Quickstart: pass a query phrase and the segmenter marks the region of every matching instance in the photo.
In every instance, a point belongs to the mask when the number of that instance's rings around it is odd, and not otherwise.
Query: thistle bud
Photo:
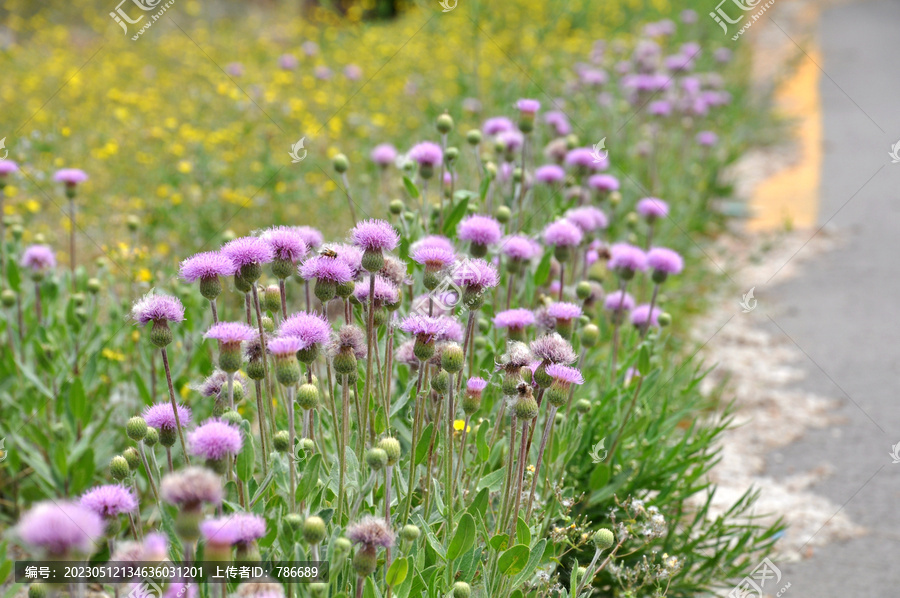
[[[405,206],[403,201],[399,199],[395,199],[390,202],[389,207],[390,213],[396,216],[402,214],[403,210],[404,210]]]
[[[449,373],[443,369],[431,377],[431,387],[437,394],[443,395],[447,393],[450,385]]]
[[[464,361],[464,353],[461,346],[456,343],[449,343],[444,348],[441,355],[441,365],[443,369],[450,373],[456,373],[462,370],[465,364]]]
[[[136,449],[132,447],[130,447],[123,452],[123,456],[128,464],[130,469],[133,471],[137,471],[141,466],[141,459],[140,455]]]
[[[371,469],[375,471],[381,470],[387,463],[388,458],[386,451],[380,448],[372,448],[367,451],[365,456],[366,462]]]
[[[236,290],[242,293],[248,293],[252,291],[251,283],[243,279],[240,274],[236,274],[233,276],[233,280]]]
[[[32,582],[29,587],[27,596],[30,598],[47,598],[48,593],[46,587],[43,583],[37,582]]]
[[[301,515],[294,513],[288,513],[284,518],[285,523],[294,531],[299,530],[304,525],[304,521]]]
[[[177,440],[177,432],[175,428],[164,427],[159,429],[159,438],[160,444],[165,447],[170,448],[174,445]]]
[[[312,384],[307,383],[300,386],[297,395],[297,402],[301,409],[307,410],[314,409],[318,406],[319,400],[319,393],[317,387]]]
[[[495,163],[491,162],[487,162],[484,167],[487,175],[489,179],[495,179],[497,175],[497,167]]]
[[[312,598],[324,598],[327,594],[329,586],[328,584],[320,582],[309,584],[309,588]]]
[[[150,334],[151,343],[156,347],[163,348],[170,344],[173,340],[173,334],[168,325],[167,320],[158,320],[153,323]]]
[[[275,285],[268,285],[263,292],[263,309],[272,313],[279,313],[281,308],[281,295],[279,286]]]
[[[615,539],[613,532],[608,529],[601,529],[594,533],[591,539],[597,549],[604,550],[611,548],[614,543]]]
[[[600,335],[600,329],[594,324],[588,324],[582,329],[580,337],[582,345],[585,347],[591,347],[596,346],[599,341]]]
[[[253,380],[262,380],[265,376],[265,367],[262,359],[251,360],[247,365],[246,370],[247,377]],[[238,384],[235,388],[236,391],[237,389]]]
[[[436,123],[436,127],[439,133],[445,135],[453,129],[454,123],[453,118],[449,114],[445,113],[440,115],[437,119]]]
[[[510,208],[506,206],[500,205],[495,211],[494,215],[496,220],[502,224],[508,223],[511,218],[512,214]]]
[[[345,554],[349,552],[352,546],[351,542],[346,538],[337,538],[334,543],[335,545],[335,551],[339,554]]]
[[[275,371],[278,382],[284,386],[293,386],[301,379],[301,369],[298,361],[295,355],[279,356],[275,358]]]
[[[333,357],[333,365],[336,373],[344,375],[357,371],[357,359],[354,354],[352,347],[342,347],[340,351]]]
[[[311,545],[318,545],[324,540],[326,533],[326,526],[324,520],[317,516],[310,516],[303,522],[303,536],[305,541]]]
[[[349,166],[349,161],[345,154],[339,153],[332,159],[334,170],[339,174],[343,174],[348,170]]]
[[[579,399],[575,405],[576,410],[580,413],[585,414],[590,412],[592,406],[589,400],[585,399]]]
[[[301,438],[298,445],[299,449],[307,453],[313,452],[315,449],[315,442],[310,438]]]
[[[529,421],[533,419],[538,415],[539,407],[534,397],[530,386],[523,383],[520,385],[518,398],[514,408],[515,414],[518,419],[522,421]]]
[[[476,129],[472,129],[467,132],[466,137],[467,142],[471,145],[474,146],[478,145],[482,139],[482,135],[480,131]]]
[[[420,530],[417,526],[412,524],[408,524],[401,528],[399,535],[400,539],[406,542],[414,542],[418,538],[420,534]]]
[[[0,295],[0,301],[4,307],[9,308],[13,307],[16,303],[17,297],[16,293],[10,289],[4,289]]]
[[[136,442],[142,440],[146,436],[148,427],[146,422],[141,416],[136,416],[129,419],[126,425],[126,432],[129,438]]]
[[[469,584],[465,582],[460,581],[454,583],[452,590],[452,594],[453,598],[470,598],[471,592],[471,588]]]
[[[273,437],[273,444],[275,448],[278,452],[284,453],[288,451],[290,447],[290,437],[288,431],[282,430],[275,433]]]
[[[129,215],[126,219],[126,225],[129,231],[133,232],[137,231],[140,226],[140,219],[135,215]]]
[[[240,342],[229,342],[227,343],[219,342],[219,354],[218,363],[221,370],[232,375],[241,368],[243,361],[243,354]]]
[[[243,418],[237,411],[229,409],[222,414],[221,417],[224,421],[236,427],[240,427],[242,422],[243,422]]]
[[[353,558],[352,565],[358,576],[365,577],[371,574],[375,569],[377,565],[377,556],[374,548],[369,548],[362,545]]]
[[[109,467],[111,477],[118,481],[125,479],[130,473],[130,468],[127,460],[122,455],[117,455],[111,459]]]
[[[590,284],[588,281],[582,280],[577,284],[575,289],[577,298],[583,301],[589,298],[592,294],[592,289]]]
[[[362,267],[368,272],[373,273],[380,271],[385,265],[385,260],[381,250],[375,250],[367,249],[363,255],[361,263]]]
[[[378,443],[378,447],[385,452],[387,461],[385,462],[389,466],[393,466],[398,462],[401,455],[401,447],[399,441],[391,437],[385,437]]]
[[[101,284],[98,278],[89,278],[87,282],[87,289],[90,294],[95,295],[101,290]]]
[[[427,342],[419,337],[417,336],[414,344],[413,351],[414,355],[421,361],[426,361],[434,355],[435,349],[435,344],[433,340]]]
[[[672,316],[668,312],[664,312],[659,315],[657,320],[660,327],[666,327],[672,324]]]
[[[445,153],[445,159],[448,164],[452,164],[458,159],[459,155],[459,149],[455,147],[448,147]]]
[[[314,295],[324,304],[325,304],[336,296],[336,282],[322,278],[317,278],[314,287]]]
[[[145,435],[143,439],[144,444],[148,447],[153,447],[158,443],[160,438],[157,429],[152,427],[148,427]]]

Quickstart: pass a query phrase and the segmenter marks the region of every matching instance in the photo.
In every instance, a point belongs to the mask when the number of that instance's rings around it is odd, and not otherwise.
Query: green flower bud
[[[465,582],[460,581],[454,583],[452,590],[452,594],[453,598],[470,598],[471,588],[469,584]]]
[[[577,284],[575,289],[577,298],[583,301],[589,298],[592,293],[592,289],[590,284],[588,281],[582,280]]]
[[[374,547],[370,548],[360,547],[353,559],[352,564],[353,567],[358,576],[362,577],[366,577],[374,571],[377,565],[377,556]]]
[[[371,448],[366,452],[365,459],[369,467],[375,471],[381,470],[387,463],[388,459],[386,451],[380,448]]]
[[[464,361],[464,355],[462,347],[458,344],[454,342],[446,345],[441,355],[441,365],[443,369],[450,373],[456,373],[462,370],[465,364]]]
[[[273,444],[275,448],[278,452],[284,453],[288,451],[290,447],[290,437],[287,431],[282,430],[275,433],[273,437]]]
[[[592,406],[590,401],[586,399],[579,399],[575,405],[576,410],[580,413],[585,414],[590,412]]]
[[[416,540],[420,534],[420,529],[416,525],[408,524],[400,529],[399,535],[400,539],[406,542],[412,542]]]
[[[145,435],[143,439],[144,444],[148,447],[152,447],[156,445],[160,440],[159,433],[157,429],[152,427],[148,427]]]
[[[300,530],[304,523],[303,517],[301,515],[294,513],[290,513],[284,516],[285,523],[294,531]]]
[[[596,548],[602,551],[611,548],[615,541],[614,533],[608,529],[600,529],[592,535],[592,540]]]
[[[335,547],[335,551],[340,554],[345,554],[349,552],[352,546],[351,542],[346,538],[337,538],[334,542]]]
[[[509,222],[512,216],[510,208],[506,206],[500,205],[495,211],[494,215],[497,221],[498,221],[502,224],[505,224]]]
[[[306,453],[314,452],[315,448],[315,442],[310,438],[301,438],[298,444],[298,448]]]
[[[429,342],[425,342],[417,338],[414,344],[413,351],[414,355],[421,361],[426,361],[434,355],[435,349],[435,344],[433,340]]]
[[[151,343],[156,347],[163,348],[170,344],[173,340],[173,334],[165,320],[161,320],[157,321],[154,321],[150,334]]]
[[[253,380],[262,380],[265,376],[265,366],[261,358],[256,360],[251,361],[247,364],[246,371],[247,377]],[[235,385],[236,390],[239,385]]]
[[[380,271],[385,265],[385,260],[381,250],[366,250],[363,255],[361,263],[362,267],[368,272],[373,273]]]
[[[471,145],[474,146],[478,145],[482,139],[482,135],[480,131],[476,129],[472,129],[467,132],[466,137],[467,142]]]
[[[123,455],[132,471],[137,471],[141,466],[142,461],[140,455],[136,449],[132,447],[130,447],[124,451]]]
[[[323,519],[317,516],[308,516],[303,525],[303,536],[305,541],[311,545],[318,545],[324,540],[326,533],[326,525]]]
[[[221,417],[224,421],[234,426],[240,427],[242,422],[243,422],[243,418],[237,411],[229,409],[222,414]]]
[[[200,279],[199,287],[201,295],[209,301],[215,300],[220,294],[222,290],[222,286],[221,281],[218,276],[214,276],[210,277],[205,277]]]
[[[120,481],[128,477],[131,468],[124,456],[118,455],[111,459],[109,467],[111,477],[115,480]]]
[[[333,365],[336,373],[341,374],[349,374],[357,371],[357,359],[353,353],[352,348],[348,347],[342,349],[333,359]]]
[[[524,386],[524,390],[520,387],[519,396],[514,409],[517,418],[522,421],[529,421],[535,418],[538,414],[539,408],[531,390],[531,386]]]
[[[95,295],[101,290],[101,285],[100,281],[96,278],[89,278],[87,282],[87,289],[90,294]]]
[[[315,583],[309,584],[309,588],[312,598],[324,598],[326,595],[329,587],[327,583],[317,582]]]
[[[336,284],[332,281],[322,278],[317,278],[314,287],[314,295],[324,304],[334,298],[336,294]]]
[[[440,395],[444,395],[449,391],[450,381],[448,372],[444,370],[440,370],[437,374],[433,375],[431,379],[431,388]]]
[[[672,324],[672,316],[668,312],[664,312],[658,315],[658,322],[660,327],[666,327]]]
[[[395,199],[390,202],[389,207],[390,213],[396,216],[402,214],[405,207],[404,202],[400,199]]]
[[[146,422],[141,416],[136,416],[129,419],[126,425],[126,432],[129,438],[137,442],[144,438],[147,432],[148,427]]]
[[[170,448],[174,445],[177,440],[177,430],[174,428],[159,428],[159,436],[160,444],[165,447]]]
[[[449,114],[445,113],[440,115],[437,119],[436,123],[436,127],[439,133],[443,134],[447,134],[453,129],[454,123],[453,118]]]
[[[390,437],[385,437],[378,443],[378,447],[386,453],[387,461],[387,466],[393,466],[398,462],[401,455],[401,445],[397,439]]]
[[[2,305],[7,308],[13,307],[16,303],[17,297],[16,293],[10,289],[4,289],[0,295],[0,301],[2,301]]]
[[[585,347],[591,347],[596,346],[600,338],[600,329],[594,324],[589,324],[583,328],[580,336],[582,345]]]
[[[452,164],[458,159],[459,155],[459,149],[451,146],[452,147],[448,147],[445,153],[445,159],[448,164]]]
[[[29,587],[27,596],[30,598],[47,598],[48,593],[45,584],[38,582],[32,582]]]
[[[252,287],[250,282],[244,280],[238,273],[233,276],[233,280],[236,290],[242,293],[248,293],[252,291]]]
[[[269,285],[264,290],[262,294],[262,309],[272,313],[279,313],[281,309],[281,295],[279,286],[275,285]]]
[[[278,382],[284,386],[293,386],[301,379],[301,370],[300,365],[295,355],[277,356],[275,360],[275,371]]]
[[[297,356],[300,361],[306,364],[310,364],[318,357],[319,353],[319,344],[313,344],[308,347],[297,352]]]
[[[348,170],[349,166],[349,161],[347,157],[343,154],[339,152],[332,160],[334,168],[337,173],[342,174]]]
[[[297,402],[301,409],[307,410],[314,409],[318,406],[319,400],[319,392],[316,386],[312,384],[307,383],[300,386],[297,395]]]
[[[225,343],[219,342],[219,357],[218,362],[220,369],[227,373],[233,374],[239,370],[243,363],[243,355],[240,342],[234,343]]]

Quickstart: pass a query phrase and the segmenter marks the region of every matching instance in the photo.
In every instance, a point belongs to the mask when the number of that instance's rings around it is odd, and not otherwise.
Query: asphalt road
[[[900,137],[900,61],[897,57],[900,26],[900,1],[860,2],[828,10],[822,14],[818,38],[822,52],[821,93],[824,123],[824,147],[819,224],[840,238],[839,248],[806,262],[797,276],[782,281],[776,276],[760,295],[760,303],[772,317],[765,322],[774,332],[788,336],[808,357],[803,388],[841,400],[839,414],[845,420],[833,428],[815,431],[769,458],[768,471],[778,478],[829,464],[834,473],[812,489],[830,499],[854,522],[871,530],[865,536],[812,549],[812,557],[797,563],[779,563],[784,583],[792,584],[784,596],[794,598],[900,597],[900,565],[896,565],[900,539],[900,463],[892,464],[891,450],[900,440],[900,394],[897,383],[900,372],[900,344],[894,336],[900,317],[893,309],[900,299],[900,163],[893,164],[888,153]]]

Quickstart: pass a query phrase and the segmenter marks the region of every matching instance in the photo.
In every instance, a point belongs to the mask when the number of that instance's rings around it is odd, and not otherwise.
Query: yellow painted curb
[[[821,56],[818,49],[813,49],[801,62],[795,73],[778,88],[775,95],[776,111],[794,123],[794,132],[799,148],[799,161],[763,180],[754,190],[750,204],[751,218],[746,226],[752,231],[759,231],[783,228],[812,228],[817,221],[822,160],[822,144],[823,134],[821,102],[819,90]]]

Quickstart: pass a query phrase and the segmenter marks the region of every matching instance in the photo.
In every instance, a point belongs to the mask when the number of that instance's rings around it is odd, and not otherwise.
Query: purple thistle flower
[[[616,243],[610,247],[610,258],[607,266],[612,270],[631,272],[647,270],[647,257],[644,251],[637,247],[626,243]]]
[[[322,245],[324,239],[322,233],[318,230],[309,226],[298,226],[296,227],[292,227],[303,240],[309,249],[312,250],[316,249]]]
[[[565,219],[561,219],[550,224],[543,230],[543,238],[546,243],[551,246],[571,247],[579,245],[583,239],[583,233],[575,224]]]
[[[59,502],[51,501],[44,501],[38,503],[23,515],[16,527],[17,534],[25,543],[42,549],[54,556],[61,556],[71,551],[83,554],[92,553],[96,542],[104,535],[104,522],[96,512],[79,504],[66,501]]]
[[[347,538],[357,544],[361,544],[364,548],[371,549],[379,546],[387,548],[393,545],[394,535],[386,521],[382,517],[365,516],[358,522],[349,526],[346,533]]]
[[[274,258],[295,263],[307,254],[309,250],[303,236],[295,228],[287,226],[276,226],[263,231],[259,238],[269,244],[274,253]]]
[[[4,177],[10,173],[15,172],[19,170],[17,163],[11,160],[2,159],[4,160],[0,160],[0,177]]]
[[[512,235],[503,240],[500,250],[506,256],[511,259],[521,261],[528,261],[540,255],[542,250],[540,245],[534,240],[524,236],[518,235]]]
[[[540,110],[541,104],[538,100],[532,99],[519,99],[516,104],[517,107],[520,112],[533,115],[539,110]]]
[[[209,398],[218,398],[224,388],[227,388],[228,375],[223,370],[216,370],[202,382],[193,388],[203,396]],[[240,386],[246,397],[247,390],[247,379],[239,372],[235,372],[233,380],[234,387]],[[180,407],[179,410],[179,416],[184,425],[184,416]],[[258,336],[253,340],[258,343]],[[190,411],[188,411],[188,417],[190,420]],[[171,413],[171,407],[168,412]],[[171,421],[174,422],[174,417]]]
[[[499,133],[496,137],[497,143],[503,147],[508,154],[516,151],[521,148],[524,141],[524,136],[517,130],[509,130]]]
[[[353,271],[346,261],[339,259],[326,256],[316,255],[306,260],[300,265],[299,270],[300,276],[306,280],[317,279],[321,279],[335,283],[340,284],[348,282],[353,279]]]
[[[567,302],[557,302],[552,304],[548,308],[548,315],[549,315],[557,320],[570,321],[582,316],[582,311],[581,307],[575,304]]]
[[[675,251],[667,248],[659,247],[653,247],[647,254],[647,264],[651,269],[667,274],[677,274],[682,271],[684,264],[682,257]]]
[[[89,177],[83,170],[71,168],[57,170],[54,176],[54,181],[63,183],[70,187],[87,181]]]
[[[557,363],[546,366],[546,373],[557,382],[561,383],[566,386],[573,384],[580,385],[584,383],[584,379],[582,374],[577,368]]]
[[[150,426],[158,429],[176,430],[176,420],[174,411],[170,402],[161,402],[148,407],[143,412],[143,417],[149,427]],[[184,405],[177,405],[178,413],[178,418],[182,426],[186,426],[190,424],[192,417],[192,412],[190,408]]]
[[[479,394],[487,387],[488,383],[487,381],[480,377],[470,377],[467,381],[466,385],[467,389],[470,393],[475,393]]]
[[[589,177],[588,184],[593,190],[600,192],[608,192],[617,191],[620,187],[618,179],[612,175],[606,174],[596,174]]]
[[[574,224],[581,230],[586,233],[599,229],[605,229],[608,225],[608,220],[605,214],[598,208],[591,206],[585,206],[570,209],[565,214],[565,218]]]
[[[203,252],[194,255],[181,262],[179,274],[183,281],[191,283],[201,279],[211,279],[220,276],[232,276],[236,270],[234,264],[231,259],[219,252]]]
[[[632,324],[640,328],[650,325],[657,326],[659,325],[658,317],[662,312],[660,308],[654,306],[651,313],[650,304],[642,304],[631,309],[631,318]]]
[[[665,100],[659,100],[650,103],[648,107],[648,111],[651,115],[658,116],[666,116],[670,115],[672,111],[672,107],[671,103]]]
[[[395,352],[395,357],[396,361],[403,363],[409,366],[417,366],[420,364],[418,357],[416,357],[414,352],[415,340],[410,338],[399,345]]]
[[[412,251],[411,256],[412,260],[418,263],[426,266],[426,269],[433,271],[439,270],[454,262],[456,257],[454,251],[446,249],[442,247],[425,245],[417,247]]]
[[[592,148],[575,148],[568,152],[565,159],[565,163],[570,166],[587,170],[597,170],[600,168],[596,168],[601,165],[595,162],[595,156]]]
[[[658,198],[649,197],[640,200],[637,204],[636,211],[650,221],[668,216],[669,211],[668,203]]]
[[[132,318],[141,325],[145,325],[149,322],[180,322],[184,320],[184,308],[180,300],[175,297],[166,295],[155,294],[151,292],[135,303],[132,309]]]
[[[714,57],[717,62],[722,63],[726,63],[730,61],[732,56],[732,53],[730,49],[725,47],[719,47],[714,52]]]
[[[445,319],[438,317],[432,317],[423,315],[413,314],[403,319],[399,325],[400,329],[409,334],[416,336],[418,341],[426,343],[432,343],[446,330],[447,324]]]
[[[294,55],[289,53],[285,53],[280,56],[278,60],[279,67],[284,70],[294,70],[298,67],[299,63],[298,59]]]
[[[306,343],[307,347],[314,345],[323,345],[329,342],[332,330],[327,318],[323,315],[301,311],[293,314],[283,321],[278,331],[278,337],[297,337]]]
[[[80,504],[103,517],[111,518],[123,513],[131,512],[137,509],[138,503],[136,498],[130,489],[118,484],[108,484],[94,487],[83,494],[80,500]]]
[[[227,456],[238,454],[243,446],[243,441],[241,430],[220,419],[214,418],[208,420],[194,430],[188,433],[188,446],[192,455],[199,456],[209,460],[220,460]]]
[[[437,317],[444,327],[443,331],[438,335],[437,340],[442,341],[462,342],[464,337],[464,331],[462,326],[457,319],[446,315],[441,315]]]
[[[609,77],[607,73],[600,69],[586,69],[581,72],[580,78],[583,84],[587,86],[596,87],[602,86],[608,82]]]
[[[468,241],[480,245],[492,245],[498,243],[502,236],[502,228],[499,222],[492,217],[478,214],[474,214],[463,219],[458,226],[458,236],[461,241]]]
[[[233,514],[203,521],[200,525],[200,532],[204,539],[211,544],[228,545],[247,545],[264,536],[266,532],[266,522],[263,517],[248,513],[233,513]]]
[[[389,305],[397,303],[400,299],[397,287],[388,279],[377,274],[375,278],[374,297],[376,304]],[[369,295],[369,284],[358,284],[354,290],[354,295],[359,302],[364,304],[368,303]]]
[[[24,252],[21,259],[20,264],[23,268],[28,268],[36,272],[41,272],[56,267],[56,261],[54,253],[50,246],[38,244],[29,246]]]
[[[221,250],[224,255],[231,259],[237,270],[249,265],[270,263],[274,258],[275,254],[271,245],[259,237],[247,236],[235,239],[225,244]]]
[[[526,327],[531,326],[535,323],[535,318],[534,314],[531,310],[520,308],[502,311],[497,313],[493,320],[494,325],[498,328],[505,329],[522,330]]]
[[[530,347],[533,354],[540,359],[550,363],[558,363],[567,364],[572,363],[578,358],[570,343],[557,333],[553,332],[537,339],[530,343]]]
[[[514,130],[515,127],[511,120],[505,117],[494,117],[486,120],[482,128],[484,134],[490,136],[494,136],[504,132]]]
[[[715,145],[718,141],[718,136],[714,132],[710,131],[702,131],[697,134],[695,138],[697,143],[702,146],[709,147]]]
[[[546,112],[544,116],[544,122],[553,128],[557,136],[567,136],[571,131],[571,127],[567,117],[564,113],[557,111]]]
[[[467,289],[465,290],[473,289],[494,288],[499,282],[499,278],[496,267],[480,258],[466,260],[453,272],[453,281],[458,285]]]
[[[429,235],[417,241],[411,245],[411,252],[414,253],[418,250],[427,247],[433,247],[443,249],[450,252],[454,252],[454,244],[447,238],[440,235]]]
[[[201,467],[191,466],[165,475],[161,482],[159,492],[162,499],[166,502],[177,505],[189,510],[197,509],[203,502],[215,505],[221,504],[224,494],[221,478],[209,469]]]
[[[204,338],[216,340],[224,344],[237,344],[251,340],[259,334],[257,330],[242,322],[218,322],[210,327],[208,331],[204,334]]]
[[[376,146],[372,151],[370,155],[371,159],[378,165],[382,167],[386,167],[392,164],[395,160],[397,156],[397,151],[392,144],[383,143]]]
[[[426,141],[413,146],[409,153],[409,158],[417,163],[421,166],[428,166],[432,167],[441,163],[443,159],[443,153],[441,147],[435,143]]]
[[[267,346],[268,351],[273,355],[277,357],[289,357],[296,354],[300,350],[308,348],[308,343],[299,337],[293,336],[287,336],[283,337],[277,337],[268,341]]]
[[[618,290],[607,295],[604,301],[604,306],[607,311],[620,312],[629,311],[633,309],[635,305],[635,300],[629,293]]]
[[[399,243],[399,235],[391,224],[383,220],[370,219],[358,223],[350,232],[350,237],[352,242],[366,251],[380,252],[393,250]]]
[[[555,164],[548,164],[540,166],[536,169],[534,174],[535,180],[541,183],[549,185],[561,183],[565,180],[565,172],[563,168]]]
[[[341,327],[336,340],[332,344],[332,353],[336,354],[342,349],[349,348],[357,359],[361,359],[365,357],[367,353],[366,339],[364,333],[359,327],[350,325],[345,325]]]

